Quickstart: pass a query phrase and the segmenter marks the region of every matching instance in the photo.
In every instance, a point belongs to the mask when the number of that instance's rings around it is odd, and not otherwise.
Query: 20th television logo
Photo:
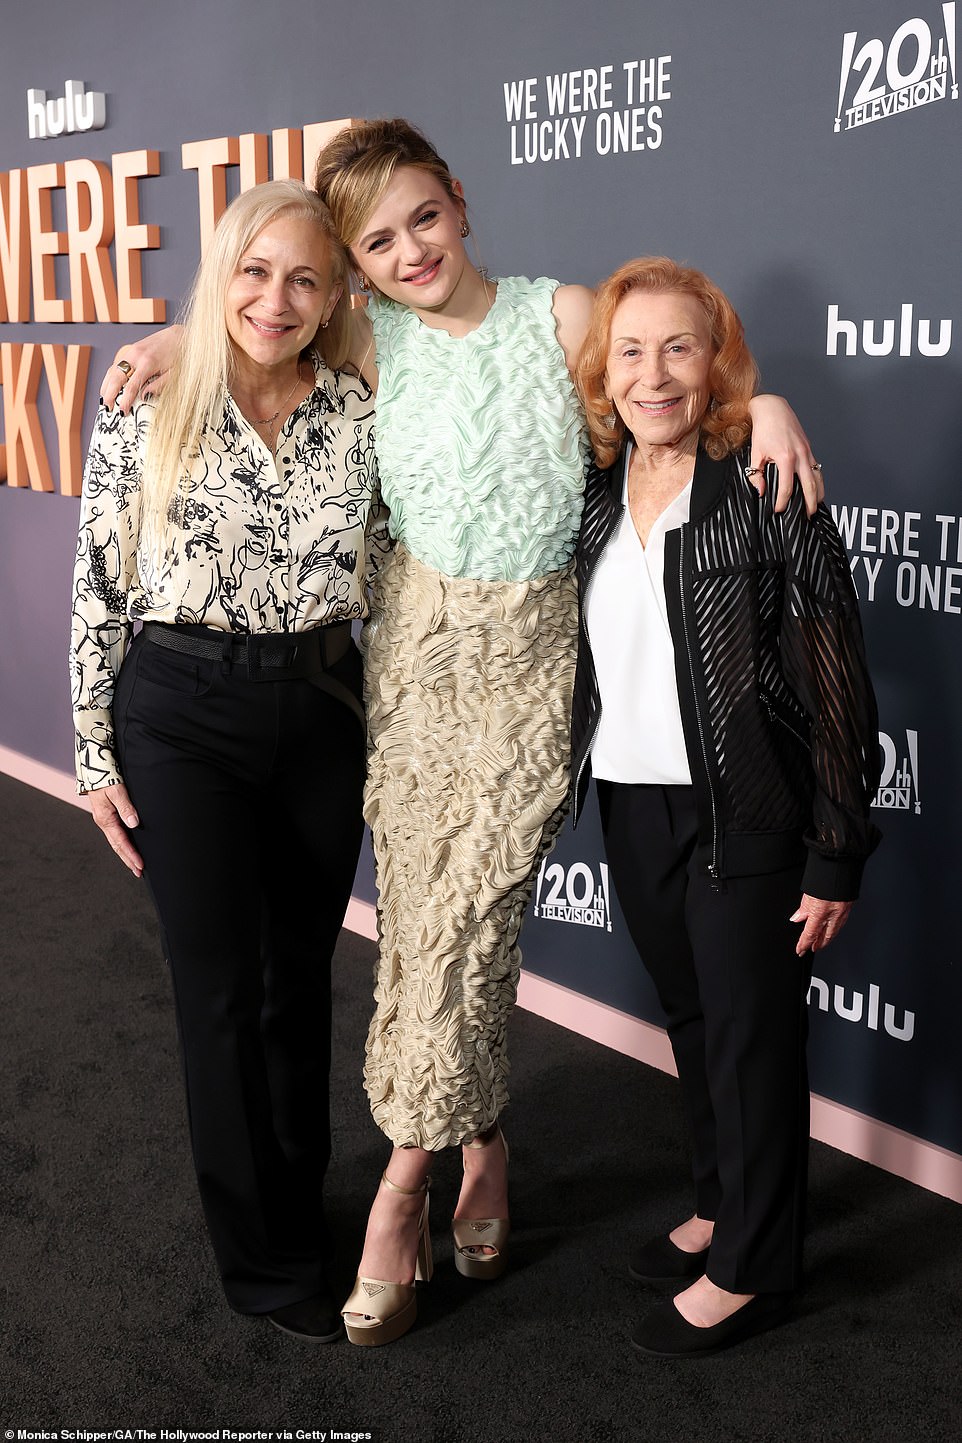
[[[904,751],[889,734],[880,731],[881,771],[878,791],[872,803],[873,808],[892,810],[913,810],[917,814],[921,814],[922,808],[919,785],[918,734],[916,730],[906,728]]]
[[[549,864],[546,859],[541,864],[536,880],[534,916],[546,920],[551,920],[612,930],[609,887],[609,869],[605,863],[598,863],[598,880],[589,864],[579,861],[566,867],[557,862]]]
[[[951,88],[951,100],[957,100],[959,93],[956,70],[956,3],[951,0],[941,6],[941,34],[922,17],[907,20],[897,28],[887,45],[879,38],[865,39],[856,51],[861,34],[856,30],[844,34],[834,131],[848,130],[945,99]],[[849,103],[845,104],[852,81],[857,81]]]

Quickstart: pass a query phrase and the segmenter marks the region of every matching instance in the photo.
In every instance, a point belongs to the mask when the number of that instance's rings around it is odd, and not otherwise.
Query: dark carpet
[[[45,1431],[66,1438],[116,1430],[248,1432],[278,1438],[370,1437],[377,1443],[583,1443],[622,1439],[654,1443],[903,1443],[962,1439],[962,1211],[955,1205],[824,1147],[813,1148],[807,1287],[791,1322],[718,1358],[682,1364],[643,1359],[628,1346],[628,1331],[658,1295],[628,1281],[624,1264],[631,1245],[681,1219],[689,1203],[676,1082],[523,1012],[513,1018],[513,1102],[504,1122],[511,1142],[514,1232],[512,1266],[497,1284],[473,1284],[455,1274],[446,1227],[457,1194],[456,1157],[439,1161],[432,1198],[437,1269],[433,1283],[419,1294],[420,1322],[403,1340],[384,1348],[307,1347],[226,1308],[206,1242],[189,1161],[169,989],[146,889],[124,872],[85,814],[0,775],[0,895],[4,912],[0,950],[0,1333],[0,1427],[6,1439]],[[335,1150],[328,1191],[345,1295],[353,1278],[366,1212],[387,1149],[368,1114],[359,1076],[374,956],[374,945],[345,932],[336,958]]]

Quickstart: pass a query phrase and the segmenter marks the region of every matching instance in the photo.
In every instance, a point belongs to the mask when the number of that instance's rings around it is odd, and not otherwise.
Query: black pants
[[[347,706],[303,679],[251,680],[245,667],[164,650],[140,636],[134,640],[118,679],[113,715],[122,774],[141,821],[133,839],[143,855],[172,973],[184,1069],[193,1156],[206,1220],[228,1300],[239,1312],[260,1313],[313,1295],[323,1287],[326,1245],[320,1192],[329,1158],[330,961],[352,886],[362,833],[363,735],[358,719]],[[359,695],[361,662],[353,646],[331,672]]]
[[[800,928],[788,921],[801,898],[801,868],[725,880],[716,891],[695,865],[696,819],[692,787],[636,786],[598,782],[599,800],[611,876],[634,943],[655,983],[664,1011],[691,1127],[696,1212],[716,1223],[706,1273],[720,1288],[747,1293],[792,1290],[799,1282],[807,1173],[809,1106],[806,1054],[809,959],[794,955]]]

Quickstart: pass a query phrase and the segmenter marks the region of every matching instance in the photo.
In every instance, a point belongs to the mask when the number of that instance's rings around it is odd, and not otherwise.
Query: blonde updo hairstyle
[[[319,329],[312,343],[329,367],[336,369],[347,361],[351,338],[350,306],[345,286],[349,262],[328,210],[316,193],[299,180],[287,179],[262,183],[242,193],[228,206],[216,225],[210,245],[200,264],[182,312],[183,341],[164,388],[155,405],[145,450],[141,528],[154,555],[162,558],[172,508],[188,483],[190,460],[196,455],[204,429],[219,420],[234,371],[234,349],[226,324],[226,292],[241,259],[261,230],[283,217],[314,221],[325,238],[334,285],[343,287],[325,328]]]
[[[360,121],[336,135],[319,154],[315,174],[315,186],[318,194],[328,207],[342,242],[349,250],[358,241],[368,218],[385,193],[398,169],[408,166],[421,169],[436,178],[464,217],[466,213],[465,203],[455,188],[455,181],[446,163],[423,134],[404,118]],[[362,273],[354,260],[355,273]]]
[[[742,323],[727,297],[702,271],[683,267],[665,257],[643,257],[627,262],[598,287],[588,331],[579,357],[575,380],[585,410],[592,448],[599,467],[609,467],[623,450],[626,426],[604,392],[613,318],[620,302],[633,292],[682,294],[692,297],[701,306],[709,325],[713,355],[709,375],[710,404],[701,420],[699,441],[711,458],[719,460],[743,446],[751,434],[749,404],[758,383],[758,369],[745,340]]]

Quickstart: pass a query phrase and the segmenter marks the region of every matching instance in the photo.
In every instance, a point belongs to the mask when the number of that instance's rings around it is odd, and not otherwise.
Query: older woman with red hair
[[[758,376],[735,309],[706,275],[651,257],[624,266],[599,288],[577,375],[597,464],[589,473],[579,551],[582,615],[572,734],[577,813],[594,773],[612,877],[632,936],[662,1001],[692,1131],[695,1211],[686,1221],[640,1248],[628,1269],[638,1281],[690,1284],[646,1318],[632,1340],[646,1354],[677,1357],[711,1354],[781,1320],[799,1281],[808,1138],[806,1007],[811,955],[838,934],[857,896],[864,862],[878,841],[868,811],[878,780],[877,718],[848,560],[825,506],[808,521],[800,492],[777,514],[775,474],[761,498],[751,483],[749,402]]]

